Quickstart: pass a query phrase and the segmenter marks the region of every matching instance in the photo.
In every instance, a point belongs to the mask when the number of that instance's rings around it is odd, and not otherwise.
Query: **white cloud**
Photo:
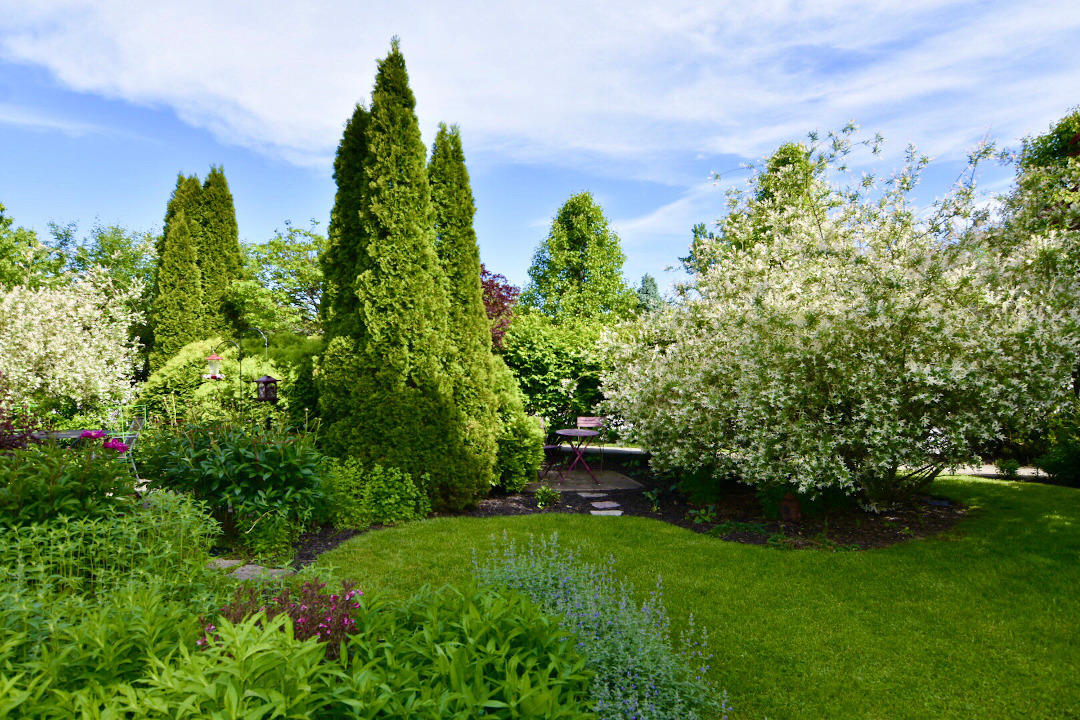
[[[851,118],[872,130],[882,129],[898,149],[909,139],[936,156],[964,151],[989,128],[1005,141],[1042,129],[1076,102],[1080,63],[1075,41],[1080,25],[1073,1],[996,2],[857,0],[805,3],[766,0],[755,3],[645,2],[386,2],[222,3],[216,0],[138,2],[0,1],[0,58],[45,68],[70,89],[146,105],[170,107],[187,123],[208,129],[225,142],[250,147],[296,164],[326,165],[354,103],[369,93],[377,59],[386,53],[390,36],[400,34],[426,132],[441,120],[461,123],[469,151],[489,162],[554,163],[609,175],[630,176],[691,187],[694,182],[671,168],[670,156],[705,152],[755,158],[812,128],[835,129]]]
[[[92,134],[96,135],[115,134],[109,129],[101,126],[49,115],[34,109],[7,103],[0,103],[0,123],[37,131],[51,131],[60,132],[71,137],[79,137]]]

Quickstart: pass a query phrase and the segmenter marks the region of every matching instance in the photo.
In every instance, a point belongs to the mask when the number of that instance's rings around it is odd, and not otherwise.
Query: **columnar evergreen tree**
[[[197,252],[189,227],[185,211],[180,209],[169,218],[168,233],[164,238],[156,280],[157,292],[150,309],[150,322],[154,330],[155,343],[149,358],[151,371],[161,366],[181,348],[191,342],[202,338],[204,328],[202,313],[202,287]]]
[[[367,153],[363,163],[361,211],[357,238],[340,238],[343,247],[355,248],[355,318],[347,324],[351,334],[333,337],[320,365],[320,400],[328,447],[337,454],[401,469],[415,476],[430,474],[432,496],[444,507],[461,508],[486,492],[484,463],[465,443],[464,420],[453,398],[453,384],[444,363],[453,346],[447,334],[446,280],[436,255],[432,208],[426,160],[403,56],[395,38],[389,55],[379,63],[366,135]]]
[[[183,212],[190,229],[190,225],[199,213],[200,198],[202,193],[202,185],[196,175],[186,176],[180,172],[177,177],[177,183],[168,203],[164,223],[163,233],[159,239],[156,247],[157,255],[160,259],[163,253],[165,240],[177,214]]]
[[[355,280],[360,271],[358,259],[365,252],[360,220],[365,192],[363,169],[367,151],[366,136],[369,114],[363,106],[358,103],[352,117],[347,121],[334,163],[334,178],[338,188],[328,231],[327,247],[321,258],[324,280],[324,285],[320,311],[327,337],[351,333],[349,323],[358,320],[358,301],[355,291]]]
[[[203,303],[208,333],[228,332],[232,329],[221,304],[231,282],[242,279],[243,254],[239,241],[234,202],[221,166],[213,166],[202,187],[197,208],[196,224],[198,229],[192,233],[196,242],[203,289]]]
[[[475,208],[458,128],[441,124],[434,144],[428,169],[432,190],[437,252],[446,278],[449,304],[448,330],[455,352],[450,358],[455,400],[465,416],[468,442],[483,464],[498,462],[499,481],[513,489],[519,489],[525,479],[535,472],[541,458],[542,440],[538,432],[530,432],[521,394],[504,362],[492,354],[491,334],[483,297],[479,253],[473,223]]]
[[[530,282],[521,296],[521,303],[526,307],[532,307],[557,321],[615,316],[624,317],[631,315],[636,304],[636,298],[623,279],[622,268],[625,256],[619,245],[619,239],[590,193],[582,192],[573,196],[560,208],[553,221],[549,235],[537,250],[529,270]]]

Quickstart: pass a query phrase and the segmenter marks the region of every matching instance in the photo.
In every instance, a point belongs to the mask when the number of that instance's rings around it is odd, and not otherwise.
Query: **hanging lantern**
[[[217,380],[224,379],[224,375],[221,373],[220,366],[222,358],[215,353],[207,358],[208,364],[208,373],[203,375],[203,379],[210,379]]]
[[[268,375],[264,375],[256,380],[257,388],[257,393],[256,400],[263,402],[276,403],[278,399],[277,394],[277,388],[278,380]]]

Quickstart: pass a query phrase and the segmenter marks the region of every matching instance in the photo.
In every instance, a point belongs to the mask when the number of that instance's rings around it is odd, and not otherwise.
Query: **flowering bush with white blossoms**
[[[14,286],[0,295],[0,373],[9,396],[6,400],[15,404],[27,402],[46,408],[73,406],[79,410],[127,402],[133,393],[132,382],[139,344],[138,339],[130,337],[129,328],[141,318],[134,305],[142,286],[119,289],[102,273],[91,272],[85,277],[51,287]]]
[[[833,137],[830,151],[808,151],[815,179],[787,183],[789,193],[734,193],[731,218],[720,236],[698,241],[696,273],[677,307],[643,318],[607,338],[614,368],[603,379],[609,410],[627,419],[632,439],[650,451],[658,468],[732,475],[762,488],[788,487],[812,497],[832,487],[856,496],[867,509],[878,510],[923,487],[947,466],[976,461],[980,448],[1039,419],[1067,389],[1077,349],[1070,312],[1047,307],[1024,280],[1026,270],[1052,249],[1046,236],[1018,243],[1007,258],[989,252],[980,244],[973,181],[962,183],[924,217],[907,199],[926,161],[910,152],[906,166],[879,190],[871,177],[849,189],[826,184],[828,173],[852,148],[844,135]],[[762,172],[752,182],[760,188]]]

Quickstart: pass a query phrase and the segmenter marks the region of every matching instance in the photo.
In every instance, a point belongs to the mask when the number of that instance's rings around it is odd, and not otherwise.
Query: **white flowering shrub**
[[[0,376],[12,403],[31,403],[41,409],[64,407],[82,411],[107,405],[127,402],[133,394],[132,382],[139,344],[137,338],[130,337],[129,328],[141,319],[133,304],[141,291],[141,286],[119,289],[103,274],[92,272],[83,278],[51,287],[14,286],[0,294]]]
[[[981,447],[1038,419],[1067,390],[1077,342],[1062,329],[1071,321],[1070,313],[1048,308],[1024,280],[1026,270],[1051,251],[1052,237],[1017,244],[1009,257],[995,256],[976,241],[973,185],[966,182],[924,216],[906,198],[926,161],[910,155],[908,164],[879,191],[870,177],[853,189],[827,185],[828,171],[852,149],[844,136],[834,137],[830,152],[812,152],[815,180],[789,184],[799,203],[779,193],[735,193],[730,217],[719,236],[698,239],[696,273],[678,306],[623,327],[607,341],[614,368],[603,377],[609,409],[627,420],[633,440],[649,450],[660,469],[731,474],[760,487],[786,487],[813,497],[826,488],[839,488],[858,497],[865,508],[878,510],[928,483],[945,467],[976,460]]]

